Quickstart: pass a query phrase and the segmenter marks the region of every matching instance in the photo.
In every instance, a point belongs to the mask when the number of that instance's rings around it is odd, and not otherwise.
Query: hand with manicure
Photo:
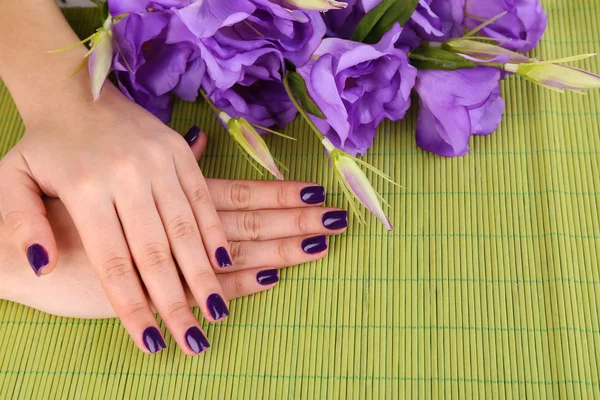
[[[279,269],[289,266],[317,260],[324,257],[328,251],[327,236],[342,233],[347,225],[346,211],[321,207],[326,197],[323,187],[309,183],[260,181],[228,181],[207,179],[207,186],[224,228],[231,252],[234,266],[218,270],[216,276],[227,300],[256,293],[273,288],[279,280]],[[98,278],[94,273],[75,226],[63,204],[59,200],[45,199],[47,217],[58,241],[58,249],[61,256],[54,272],[39,279],[22,267],[23,257],[19,248],[9,241],[7,226],[0,225],[0,262],[0,274],[4,278],[0,283],[0,298],[18,302],[55,315],[82,318],[111,318],[116,316]],[[186,353],[200,354],[210,346],[207,338],[199,327],[193,326],[184,335]],[[197,158],[206,144],[206,135],[193,128],[185,137],[193,142],[192,149]],[[161,332],[157,331],[147,337],[145,342],[152,351],[160,351],[165,345]],[[183,281],[187,303],[192,307],[198,304],[189,286]],[[148,298],[151,307],[155,309],[152,299]]]

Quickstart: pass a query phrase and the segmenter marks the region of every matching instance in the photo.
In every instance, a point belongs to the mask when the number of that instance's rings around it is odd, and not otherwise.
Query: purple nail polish
[[[308,238],[302,241],[302,248],[305,253],[310,254],[315,254],[320,253],[324,251],[328,248],[326,236],[318,236],[314,237]]]
[[[274,269],[270,270],[267,270],[258,272],[257,275],[257,280],[259,284],[264,285],[264,286],[273,284],[279,281],[279,279],[278,270]]]
[[[229,316],[229,312],[226,304],[222,297],[218,294],[214,293],[209,296],[207,300],[207,305],[210,313],[214,320],[219,320]]]
[[[328,212],[323,215],[322,220],[324,227],[332,230],[336,230],[346,228],[348,225],[348,215],[347,211],[331,211],[333,212]]]
[[[189,347],[195,354],[199,354],[211,347],[206,337],[199,328],[195,327],[190,327],[185,334],[185,340]]]
[[[325,191],[324,187],[320,186],[313,186],[311,187],[306,187],[301,190],[300,195],[302,201],[307,204],[319,204],[325,202]]]
[[[184,137],[188,144],[191,146],[196,142],[199,137],[201,133],[201,132],[200,128],[195,125],[190,128],[190,129],[185,135]]]
[[[30,265],[37,276],[39,276],[42,269],[49,264],[49,259],[48,254],[42,246],[38,244],[33,244],[28,247],[26,251],[28,260]]]
[[[160,332],[157,328],[153,327],[149,327],[144,330],[143,335],[143,340],[146,347],[152,354],[154,354],[166,348],[164,340]]]
[[[232,262],[229,254],[227,250],[223,247],[219,247],[216,251],[215,255],[218,265],[222,268],[232,266]]]

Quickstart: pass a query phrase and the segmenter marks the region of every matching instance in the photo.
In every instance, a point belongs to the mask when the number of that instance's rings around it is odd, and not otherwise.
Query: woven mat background
[[[205,326],[213,347],[204,357],[190,358],[180,353],[168,335],[168,350],[149,357],[136,350],[117,320],[92,321],[57,318],[14,304],[0,301],[0,399],[161,398],[221,398],[347,398],[588,398],[600,398],[600,273],[599,269],[600,239],[600,90],[585,96],[554,94],[514,77],[502,84],[507,105],[506,118],[495,135],[472,139],[473,152],[464,158],[444,159],[417,150],[414,137],[415,114],[398,124],[385,123],[367,160],[395,177],[407,190],[397,190],[377,181],[378,188],[393,207],[394,233],[387,233],[371,218],[367,227],[352,222],[348,234],[331,240],[331,255],[323,261],[283,271],[281,284],[273,291],[231,302],[232,315],[224,324]],[[546,59],[600,50],[600,0],[549,0],[544,2],[550,17],[550,28],[535,56]],[[211,134],[208,153],[201,165],[208,176],[223,178],[258,178],[204,106],[178,103],[172,127],[183,133],[195,122]],[[327,187],[330,205],[345,206],[319,145],[299,121],[286,132],[300,139],[297,144],[270,137],[272,152],[290,167],[289,179],[320,181]],[[23,133],[24,127],[6,88],[0,82],[0,155],[5,154]],[[67,10],[67,15],[80,35],[86,35],[96,26],[94,10]],[[599,58],[584,62],[583,67],[600,73]]]

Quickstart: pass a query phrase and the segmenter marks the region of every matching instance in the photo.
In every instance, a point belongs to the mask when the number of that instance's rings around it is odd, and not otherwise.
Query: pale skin
[[[185,140],[150,114],[126,98],[110,83],[106,84],[98,102],[92,102],[88,73],[82,72],[67,80],[61,79],[80,62],[86,50],[84,45],[62,54],[49,54],[49,50],[61,48],[78,41],[53,0],[0,0],[0,75],[14,99],[26,127],[25,137],[0,161],[0,214],[10,242],[25,266],[29,249],[41,247],[49,260],[38,271],[41,282],[60,272],[54,270],[63,263],[83,261],[73,252],[64,254],[58,250],[65,240],[51,223],[44,198],[60,199],[73,223],[68,229],[72,234],[76,229],[81,240],[78,251],[84,252],[110,304],[137,346],[146,353],[150,352],[144,342],[143,333],[149,328],[159,328],[150,300],[183,352],[194,355],[185,340],[185,332],[200,325],[189,307],[183,282],[187,282],[191,294],[207,321],[217,322],[206,299],[213,296],[228,297],[218,274],[225,271],[216,255],[219,248],[232,255],[228,225],[236,222],[219,213],[215,198],[224,198],[225,187],[204,178]],[[264,238],[269,239],[294,236],[280,220]],[[252,189],[268,193],[256,197],[266,201],[275,198],[265,185]],[[279,211],[278,218],[290,218],[287,212]],[[300,204],[285,203],[282,208],[294,208]],[[234,264],[225,268],[233,271],[243,266]],[[254,204],[255,208],[274,208],[263,204]]]
[[[302,252],[299,245],[305,238],[321,234],[332,234],[321,226],[320,218],[323,213],[333,210],[323,207],[310,207],[294,201],[298,191],[307,184],[294,182],[265,182],[208,180],[209,187],[213,189],[213,199],[218,209],[232,248],[236,268],[219,272],[217,277],[227,299],[245,296],[273,288],[277,284],[261,285],[257,280],[257,274],[262,271],[318,260],[327,254],[327,250],[312,255]],[[57,199],[45,199],[47,215],[57,239],[57,244],[61,255],[56,271],[40,279],[28,271],[18,247],[12,241],[6,226],[0,223],[0,298],[20,303],[55,315],[88,319],[113,318],[117,316],[92,268],[75,227],[63,204]],[[284,232],[275,230],[273,224],[282,216],[288,219],[291,228]],[[242,188],[248,195],[241,197],[219,196],[224,193],[231,193],[233,187]],[[205,145],[205,135],[192,148],[197,157]],[[184,287],[189,306],[197,306],[196,302],[188,287]],[[289,199],[281,205],[282,193]],[[274,193],[280,193],[279,198],[270,196]],[[305,222],[299,223],[302,218]]]

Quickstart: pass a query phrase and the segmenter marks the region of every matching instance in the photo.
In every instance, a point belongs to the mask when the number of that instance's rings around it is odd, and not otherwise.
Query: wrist
[[[84,69],[68,79],[62,79],[80,64],[87,50],[83,45],[62,53],[54,54],[49,52],[75,43],[80,40],[72,30],[54,1],[23,0],[18,2],[9,2],[3,5],[0,15],[0,55],[0,75],[9,90],[26,125],[33,121],[62,112],[70,112],[69,105],[92,101],[88,74]]]

